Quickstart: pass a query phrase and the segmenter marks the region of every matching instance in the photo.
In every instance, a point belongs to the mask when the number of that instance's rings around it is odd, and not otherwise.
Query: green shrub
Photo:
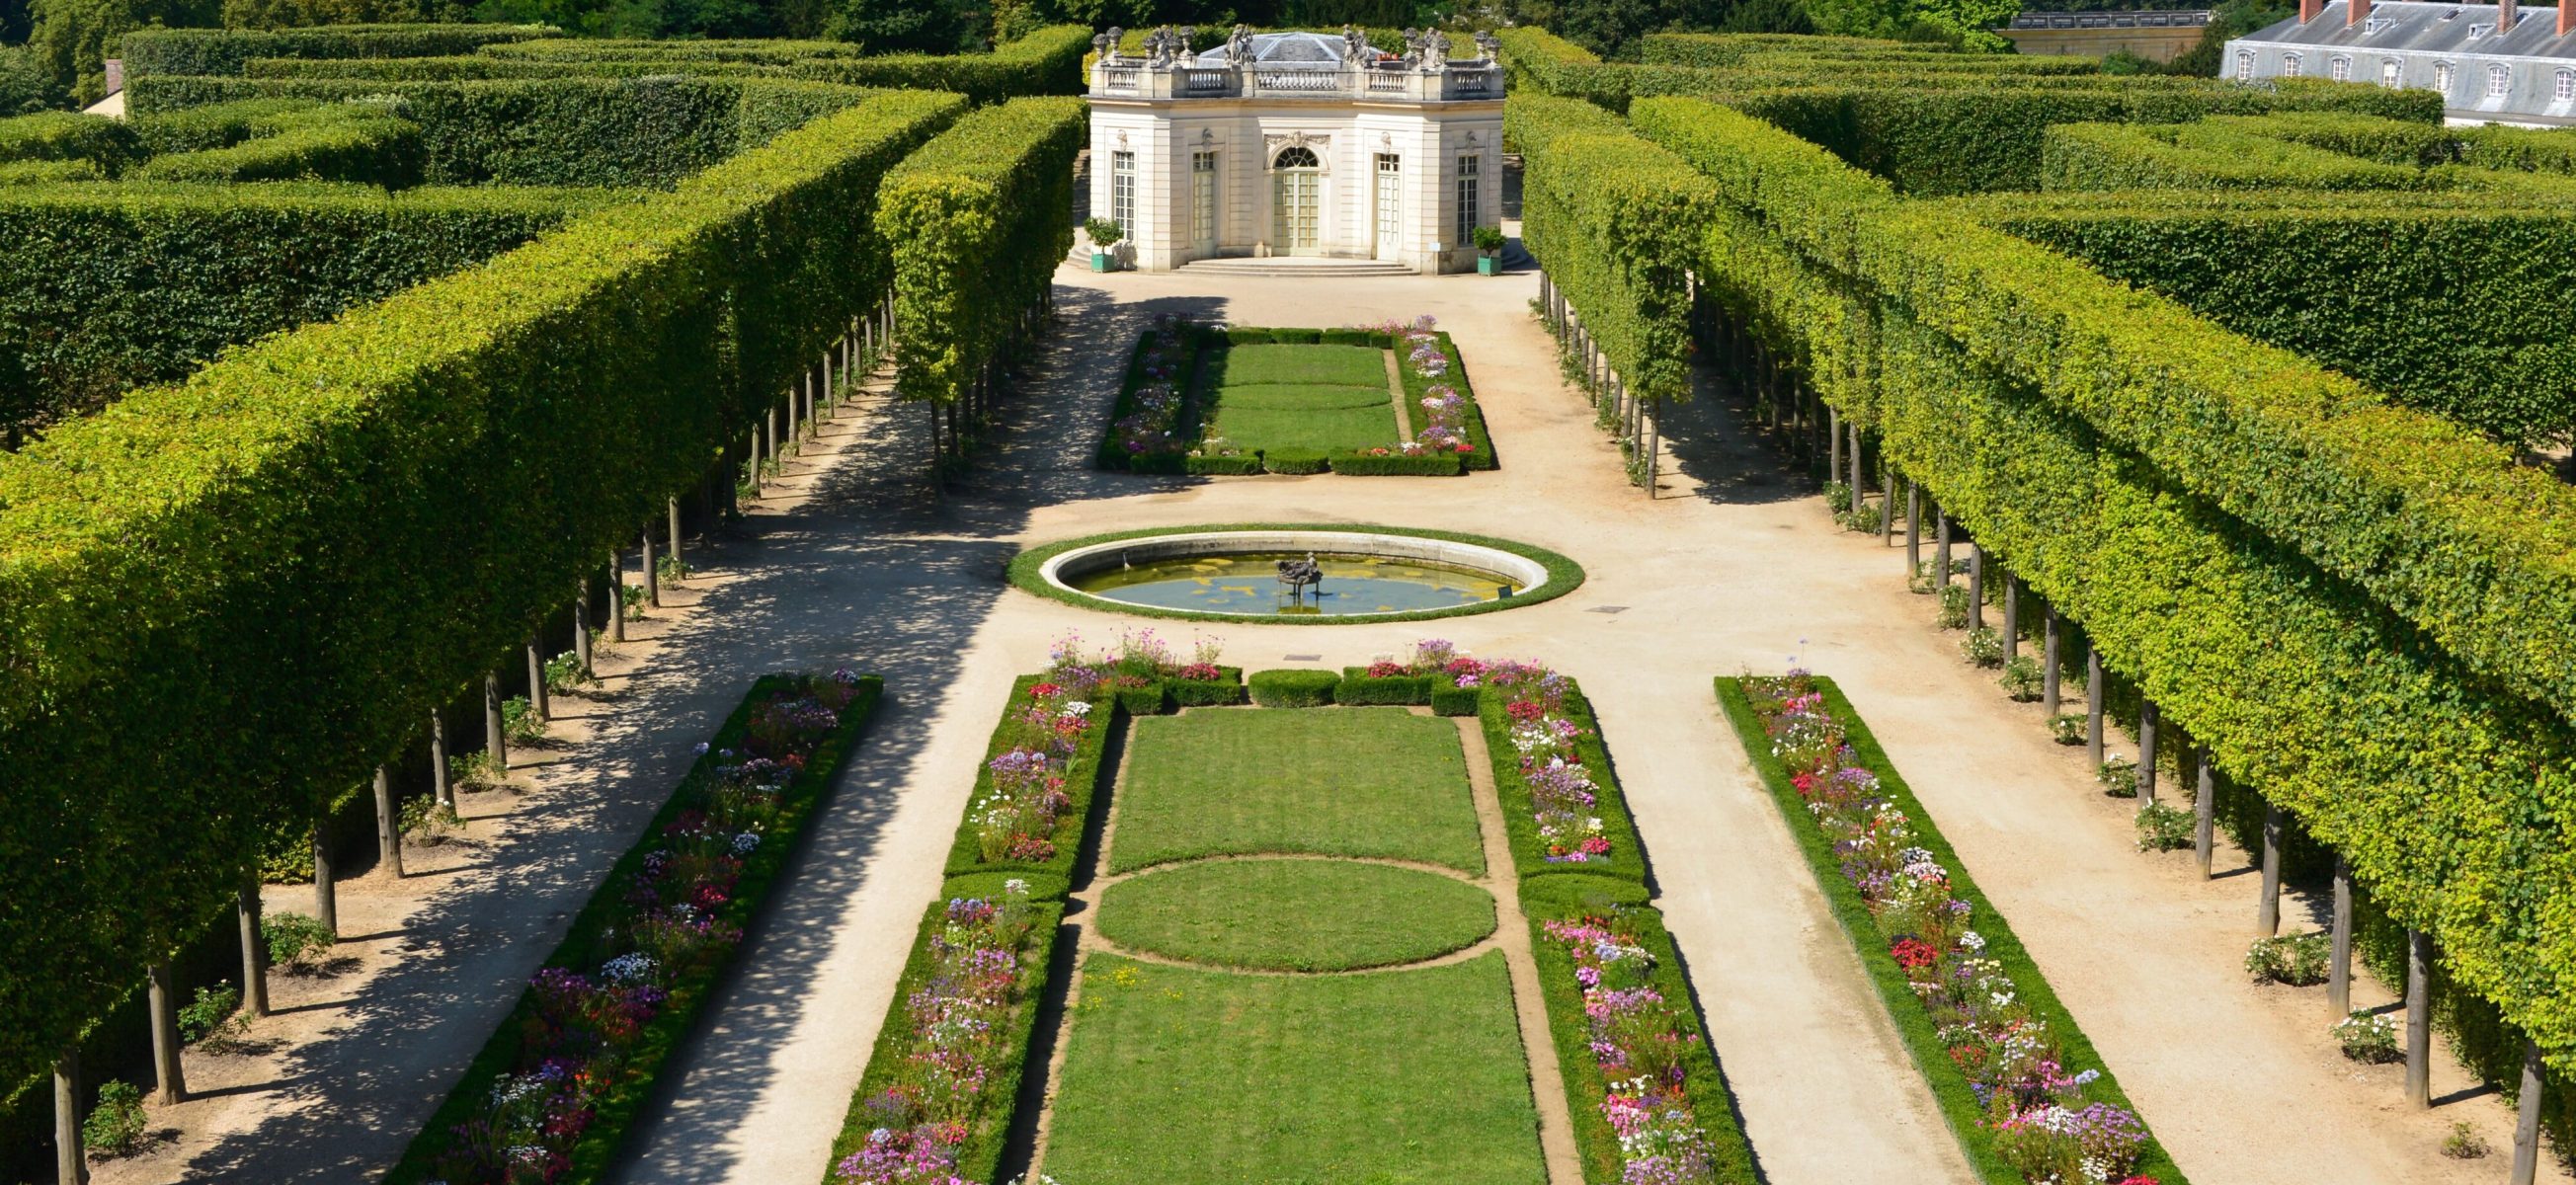
[[[109,174],[96,162],[89,160],[33,160],[0,163],[0,185],[50,185],[110,180]]]
[[[2329,937],[2321,932],[2260,938],[2249,947],[2245,962],[2246,970],[2256,982],[2272,982],[2295,986],[2311,986],[2325,982],[2328,973]]]
[[[2000,634],[1991,627],[1980,627],[1969,632],[1959,641],[1962,656],[1973,665],[1982,668],[1995,668],[2003,665],[2003,642]],[[1953,586],[1964,598],[1966,590]]]
[[[1945,630],[1959,630],[1967,628],[1969,617],[1969,592],[1965,585],[1960,583],[1952,583],[1938,587],[1939,608],[1936,617],[1936,627]]]
[[[549,691],[558,694],[571,692],[586,684],[596,682],[596,677],[582,662],[577,651],[565,651],[546,661],[543,667],[543,675]]]
[[[537,715],[528,696],[514,696],[502,701],[501,708],[504,735],[511,744],[534,745],[544,740],[548,730],[548,721]]]
[[[1435,682],[1431,690],[1430,703],[1436,715],[1447,717],[1462,717],[1479,715],[1481,705],[1481,690],[1473,687],[1458,687],[1442,682]]]
[[[507,782],[507,773],[488,751],[472,752],[449,757],[449,777],[451,786],[460,791],[469,791],[495,788]]]
[[[1166,712],[1168,700],[1165,685],[1159,683],[1139,688],[1120,688],[1116,694],[1116,703],[1120,709],[1134,716],[1160,715]]]
[[[258,136],[279,134],[299,120],[325,108],[317,99],[271,98],[248,100],[134,116],[127,121],[143,154],[154,157],[232,147]]]
[[[2138,850],[2156,852],[2176,850],[2194,846],[2196,821],[2192,813],[2162,802],[2154,802],[2142,807],[2134,819]]]
[[[263,915],[260,928],[263,943],[274,965],[291,969],[302,969],[310,966],[330,951],[336,942],[336,936],[318,918],[295,912],[276,912]]]
[[[1262,453],[1258,459],[1264,471],[1275,474],[1294,475],[1308,475],[1326,472],[1330,466],[1327,457],[1321,452],[1292,449],[1271,449]]]
[[[2111,754],[2095,768],[2096,782],[2106,796],[2118,798],[2134,798],[2138,792],[2138,761]]]
[[[1249,694],[1253,703],[1262,707],[1301,708],[1325,706],[1334,703],[1334,694],[1341,678],[1336,672],[1304,669],[1277,669],[1253,673],[1248,680]]]
[[[1088,89],[1083,62],[1090,49],[1091,29],[1076,24],[1046,27],[1000,45],[989,55],[890,55],[800,62],[788,68],[798,76],[849,85],[956,92],[980,103],[994,103],[1014,96],[1079,95]]]
[[[2003,670],[1998,682],[2014,702],[2031,702],[2042,698],[2044,673],[2040,660],[2029,655],[2017,655],[2008,662],[2003,663]]]
[[[423,846],[437,846],[447,842],[451,832],[464,828],[464,819],[454,808],[432,796],[422,796],[405,801],[400,812],[400,834]]]
[[[137,1086],[117,1079],[110,1079],[101,1085],[98,1092],[99,1100],[82,1124],[82,1141],[87,1148],[108,1157],[122,1157],[139,1151],[147,1128],[147,1118],[142,1101],[142,1092]]]
[[[2480,1159],[2492,1154],[2492,1145],[2466,1120],[2455,1123],[2439,1148],[2445,1157],[2453,1159]]]
[[[2059,744],[2069,746],[2085,744],[2089,741],[2090,726],[2088,717],[2081,713],[2061,713],[2051,717],[2048,723],[2054,740]]]
[[[1211,476],[1249,476],[1263,472],[1263,460],[1256,456],[1184,456],[1181,460],[1182,471],[1192,475]]]
[[[2346,1058],[2367,1064],[2385,1064],[2403,1060],[2397,1026],[2388,1016],[2365,1009],[2356,1009],[2332,1026],[2331,1032]]]
[[[126,33],[121,54],[128,81],[155,75],[238,75],[251,58],[377,58],[428,57],[472,52],[481,46],[558,35],[561,31],[545,25],[461,24],[353,24],[285,29],[249,29],[155,28]]]
[[[220,1041],[246,1028],[246,1021],[236,1016],[240,1001],[240,992],[229,984],[197,987],[192,1001],[177,1009],[175,1019],[183,1042],[204,1045],[210,1037]]]
[[[330,109],[335,118],[305,118],[289,130],[223,148],[156,157],[133,171],[133,178],[150,181],[236,182],[311,180],[363,183],[390,189],[408,188],[421,183],[424,165],[420,126],[379,109],[345,107]]]
[[[2213,189],[2430,189],[2447,187],[2449,176],[2408,165],[2380,164],[2300,143],[2260,136],[2239,125],[2206,123],[2174,125],[2062,124],[2047,128],[2042,142],[2040,187],[2045,190],[2084,191],[2154,188]]]
[[[1165,685],[1176,707],[1222,706],[1240,704],[1249,701],[1240,668],[1220,668],[1224,673],[1222,678],[1209,680],[1171,679]]]

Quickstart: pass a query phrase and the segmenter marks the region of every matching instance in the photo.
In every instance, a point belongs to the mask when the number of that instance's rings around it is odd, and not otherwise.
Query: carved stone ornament
[[[1332,156],[1329,150],[1330,136],[1326,134],[1311,134],[1302,130],[1282,134],[1276,133],[1264,134],[1265,170],[1275,170],[1277,159],[1281,152],[1293,146],[1311,149],[1318,160],[1319,171],[1330,173]]]

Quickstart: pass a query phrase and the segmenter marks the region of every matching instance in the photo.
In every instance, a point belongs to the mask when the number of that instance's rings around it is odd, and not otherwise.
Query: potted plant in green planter
[[[1093,245],[1092,257],[1093,271],[1106,272],[1115,268],[1113,248],[1123,237],[1123,228],[1116,222],[1107,218],[1093,217],[1086,221],[1084,228]]]
[[[1495,275],[1498,270],[1499,255],[1508,240],[1498,226],[1478,226],[1472,232],[1473,242],[1479,253],[1478,272],[1482,275]]]

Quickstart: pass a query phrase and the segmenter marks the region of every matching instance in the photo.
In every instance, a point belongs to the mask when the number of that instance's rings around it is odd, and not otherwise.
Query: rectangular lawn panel
[[[1222,407],[1211,430],[1217,435],[1243,449],[1272,452],[1298,450],[1330,453],[1392,447],[1400,442],[1390,402],[1381,400],[1375,407],[1298,410]]]
[[[1453,722],[1390,708],[1204,710],[1135,719],[1108,857],[1111,871],[1123,872],[1167,861],[1223,854],[1301,853],[1419,860],[1481,875],[1485,863],[1461,745]]]
[[[1264,384],[1225,387],[1222,392],[1222,406],[1228,409],[1296,410],[1300,411],[1373,408],[1387,414],[1391,422],[1392,399],[1387,387],[1381,383],[1373,387],[1367,386],[1320,384]]]
[[[1448,966],[1355,975],[1251,975],[1173,967],[1096,953],[1086,965],[1045,1154],[1046,1174],[1078,1185],[1362,1185],[1538,1185],[1547,1179],[1506,966],[1496,952]]]
[[[1260,344],[1231,346],[1218,351],[1209,359],[1212,384],[1228,386],[1271,383],[1322,384],[1387,387],[1387,374],[1383,351],[1376,347],[1306,344]]]

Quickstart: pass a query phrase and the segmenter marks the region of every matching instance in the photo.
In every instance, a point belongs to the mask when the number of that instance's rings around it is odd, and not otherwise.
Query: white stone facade
[[[1193,57],[1182,50],[1186,33],[1156,32],[1144,58],[1103,53],[1092,70],[1090,213],[1121,223],[1121,259],[1140,270],[1165,270],[1210,257],[1314,256],[1391,261],[1428,275],[1476,268],[1471,228],[1500,224],[1503,80],[1491,57],[1451,63],[1437,33],[1416,37],[1403,57],[1369,48],[1357,34],[1249,34],[1239,29],[1227,45]]]

